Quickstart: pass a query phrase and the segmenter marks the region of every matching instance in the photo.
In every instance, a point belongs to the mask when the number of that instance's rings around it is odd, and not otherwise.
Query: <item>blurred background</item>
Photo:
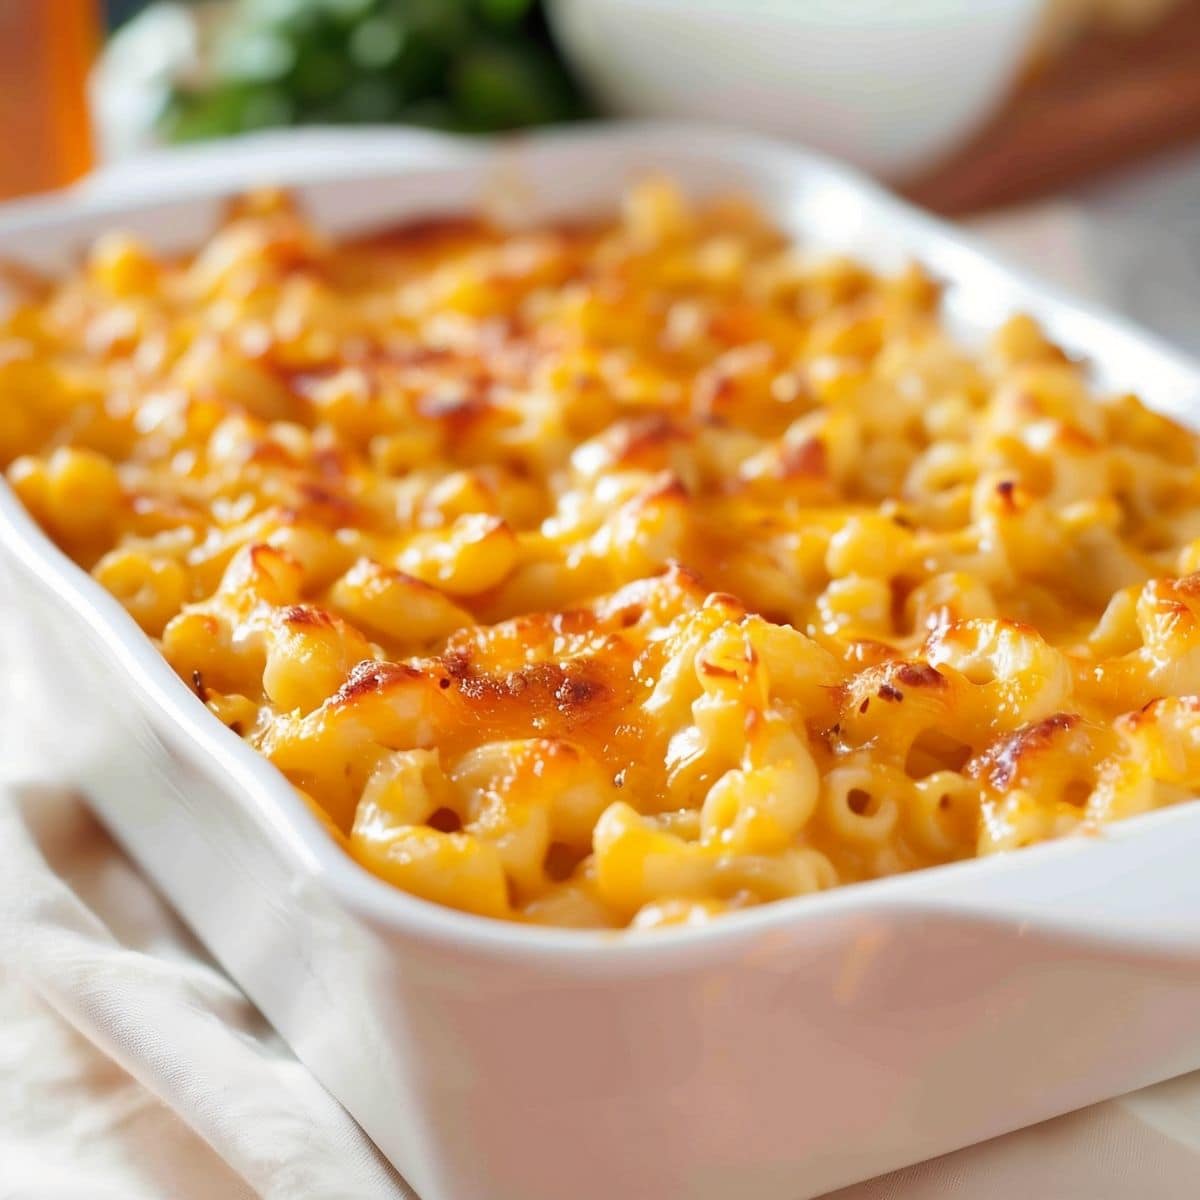
[[[609,116],[684,117],[758,129],[838,156],[881,177],[925,206],[955,217],[1014,210],[1041,215],[1022,224],[1022,249],[1052,268],[1066,260],[1090,264],[1089,288],[1187,345],[1200,344],[1200,0],[150,0],[0,0],[0,198],[49,189],[168,145],[207,142],[290,125],[409,125],[476,135]]]
[[[1195,0],[192,0],[0,0],[0,191],[7,195],[63,183],[86,170],[93,159],[118,160],[159,144],[226,137],[264,128],[308,124],[409,124],[468,133],[482,133],[611,115],[691,117],[762,129],[837,155],[905,186],[925,203],[948,212],[965,212],[1028,199],[1200,135],[1200,4]]]

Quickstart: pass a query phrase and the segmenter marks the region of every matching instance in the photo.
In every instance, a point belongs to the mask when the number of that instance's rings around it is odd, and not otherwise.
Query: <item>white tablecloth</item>
[[[0,1200],[234,1200],[256,1194],[290,1200],[408,1200],[412,1195],[348,1116],[309,1075],[168,910],[77,799],[60,793],[0,786]],[[1192,1075],[839,1192],[837,1200],[1051,1200],[1177,1200],[1200,1195],[1200,1077]],[[988,225],[988,236],[1078,289],[1120,302],[1120,286],[1097,267],[1098,231],[1074,210],[1058,207]],[[6,727],[2,704],[21,702],[11,686],[0,691],[0,730]]]

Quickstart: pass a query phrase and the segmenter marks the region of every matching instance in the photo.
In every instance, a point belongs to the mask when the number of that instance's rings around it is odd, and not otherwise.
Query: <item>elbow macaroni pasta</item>
[[[115,595],[214,714],[276,764],[363,867],[412,894],[486,916],[583,927],[686,925],[755,904],[1061,836],[1191,797],[1200,785],[1200,475],[1195,438],[1128,395],[1093,395],[1085,371],[1018,315],[976,353],[953,343],[938,320],[938,287],[917,268],[881,277],[850,261],[810,256],[737,203],[691,208],[666,184],[650,181],[612,222],[505,232],[475,220],[428,221],[362,240],[329,244],[278,195],[243,200],[198,255],[167,260],[126,235],[103,238],[71,277],[29,291],[0,326],[0,455],[12,487],[52,538]]]

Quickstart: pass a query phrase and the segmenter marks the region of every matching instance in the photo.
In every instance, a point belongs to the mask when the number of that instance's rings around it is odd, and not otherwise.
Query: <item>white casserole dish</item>
[[[439,908],[393,890],[346,859],[271,766],[211,717],[112,598],[53,547],[0,484],[0,625],[14,669],[5,716],[17,755],[6,768],[80,785],[106,823],[327,1088],[343,1103],[426,1200],[797,1200],[1200,1066],[1200,806],[1183,805],[1083,838],[771,905],[703,928],[624,937],[514,927]],[[1151,339],[1003,267],[959,235],[826,162],[756,138],[679,126],[632,126],[550,135],[493,145],[396,134],[349,137],[327,154],[328,134],[267,139],[228,157],[210,153],[148,182],[135,200],[104,188],[13,207],[0,220],[0,254],[44,267],[64,266],[91,237],[114,225],[133,229],[166,248],[195,244],[210,230],[224,194],[263,179],[294,185],[323,227],[340,232],[473,205],[500,182],[530,216],[611,206],[629,177],[660,169],[694,191],[742,189],[796,236],[884,263],[915,255],[948,282],[949,317],[967,335],[1018,308],[1035,313],[1068,348],[1088,354],[1102,383],[1135,387],[1157,408],[1186,416],[1200,403],[1200,370]]]

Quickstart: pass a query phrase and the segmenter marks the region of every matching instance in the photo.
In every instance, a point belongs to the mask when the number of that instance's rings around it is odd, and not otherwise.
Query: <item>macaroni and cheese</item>
[[[936,283],[916,267],[882,277],[851,261],[811,255],[734,201],[691,207],[667,184],[653,180],[632,191],[618,220],[505,231],[478,219],[431,220],[340,244],[327,241],[278,194],[247,197],[195,256],[167,259],[128,235],[105,236],[68,279],[29,283],[0,328],[0,454],[10,484],[49,535],[122,603],[211,712],[275,763],[363,867],[414,895],[488,916],[586,928],[700,923],[731,909],[1054,838],[1190,797],[1200,783],[1200,473],[1195,438],[1130,395],[1093,395],[1085,370],[1020,315],[971,352],[944,332]]]

